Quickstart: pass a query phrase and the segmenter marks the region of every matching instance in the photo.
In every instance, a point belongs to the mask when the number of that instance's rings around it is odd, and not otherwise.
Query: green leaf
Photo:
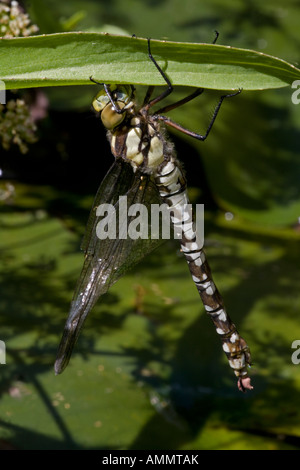
[[[110,35],[103,33],[92,33],[72,32],[23,38],[5,39],[0,40],[0,78],[5,81],[7,89],[50,86],[90,84],[90,75],[99,82],[150,85],[163,85],[164,81],[148,57],[146,39]],[[154,57],[166,72],[174,85],[181,85],[225,90],[241,88],[245,90],[254,90],[287,86],[300,77],[300,70],[283,60],[255,51],[219,45],[171,42],[152,40],[151,45]]]

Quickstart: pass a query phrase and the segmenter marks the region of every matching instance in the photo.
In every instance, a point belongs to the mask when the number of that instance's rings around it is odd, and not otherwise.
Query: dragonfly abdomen
[[[230,366],[234,371],[236,376],[243,378],[248,375],[247,367],[250,363],[250,353],[247,344],[240,336],[225,309],[223,300],[212,278],[211,271],[203,249],[203,241],[197,237],[196,228],[191,214],[189,201],[186,188],[186,181],[181,169],[175,157],[173,155],[169,160],[156,171],[155,180],[162,200],[168,204],[172,222],[174,227],[174,232],[180,231],[181,235],[181,249],[186,259],[194,282],[196,286],[204,306],[206,312],[211,318],[215,326],[217,332],[221,337],[223,349],[228,359]]]

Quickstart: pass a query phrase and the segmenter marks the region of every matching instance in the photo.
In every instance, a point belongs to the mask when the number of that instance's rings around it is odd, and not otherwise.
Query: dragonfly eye
[[[134,97],[133,94],[133,90],[130,86],[122,85],[111,85],[110,89],[112,96],[113,101],[118,103],[120,108],[122,108],[125,106],[130,105],[131,101]],[[93,106],[96,111],[99,112],[103,111],[106,106],[111,103],[110,99],[108,95],[104,89],[96,95],[92,103]],[[124,105],[120,105],[121,102]]]
[[[113,94],[113,98],[117,101],[123,102],[125,104],[123,105],[128,105],[131,101],[133,97],[133,91],[132,87],[125,85],[118,85],[114,91]]]
[[[102,122],[106,129],[111,130],[113,130],[115,127],[119,126],[124,119],[126,114],[126,112],[122,113],[117,113],[113,108],[111,103],[107,104],[101,113],[101,118]],[[116,103],[119,108],[119,109],[123,109],[125,105],[122,101],[117,101]]]
[[[101,119],[104,125],[107,129],[111,130],[119,125],[125,119],[126,112],[118,113],[114,108],[110,99],[108,95],[105,90],[101,90],[94,99],[92,104],[94,108],[97,112],[101,112]],[[133,87],[125,85],[113,85],[110,87],[111,97],[117,108],[121,110],[125,107],[129,109],[133,106],[133,100],[134,91]]]

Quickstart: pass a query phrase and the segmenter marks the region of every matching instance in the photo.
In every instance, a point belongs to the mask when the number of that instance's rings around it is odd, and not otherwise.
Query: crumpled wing
[[[114,283],[133,266],[160,244],[163,240],[150,238],[146,239],[140,239],[123,238],[125,231],[134,217],[127,217],[127,224],[121,224],[120,231],[118,230],[119,220],[119,195],[126,195],[128,208],[133,204],[140,203],[147,207],[149,214],[151,204],[162,204],[157,188],[149,175],[134,174],[131,165],[119,159],[111,167],[100,186],[94,201],[93,207],[91,211],[82,245],[85,255],[84,265],[74,293],[70,311],[59,347],[55,364],[55,374],[61,373],[67,365],[83,324],[88,314],[101,295],[107,292],[110,286]],[[96,233],[96,228],[101,218],[96,215],[99,204],[113,204],[117,215],[116,219],[117,235],[115,239],[99,239]],[[109,216],[105,222],[110,222]]]

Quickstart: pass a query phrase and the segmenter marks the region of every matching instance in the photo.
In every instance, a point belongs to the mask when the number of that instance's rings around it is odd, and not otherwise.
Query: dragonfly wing
[[[149,175],[142,176],[133,173],[131,166],[122,161],[117,160],[108,172],[97,193],[89,219],[85,236],[82,245],[85,252],[85,259],[81,274],[76,287],[69,314],[58,351],[55,366],[56,375],[61,373],[67,365],[83,324],[88,314],[101,295],[107,292],[110,286],[114,283],[132,267],[161,243],[160,239],[149,238],[145,239],[125,237],[127,230],[135,216],[126,216],[125,223],[119,224],[120,216],[124,222],[124,214],[119,212],[120,207],[119,196],[125,194],[128,208],[134,204],[140,203],[149,210],[152,204],[160,204],[161,200],[157,189]],[[101,218],[97,216],[97,208],[104,202],[113,205],[117,217],[113,221],[113,214],[106,221],[107,225],[116,222],[116,237],[112,239],[99,239],[96,233],[97,224]]]
[[[97,240],[96,235],[96,227],[99,220],[96,214],[98,207],[102,204],[108,203],[114,205],[118,202],[119,195],[126,194],[129,188],[133,185],[135,177],[130,164],[127,163],[121,159],[117,159],[110,168],[100,185],[94,200],[87,224],[85,234],[82,241],[81,248],[85,253],[93,253],[95,250],[95,243]]]

